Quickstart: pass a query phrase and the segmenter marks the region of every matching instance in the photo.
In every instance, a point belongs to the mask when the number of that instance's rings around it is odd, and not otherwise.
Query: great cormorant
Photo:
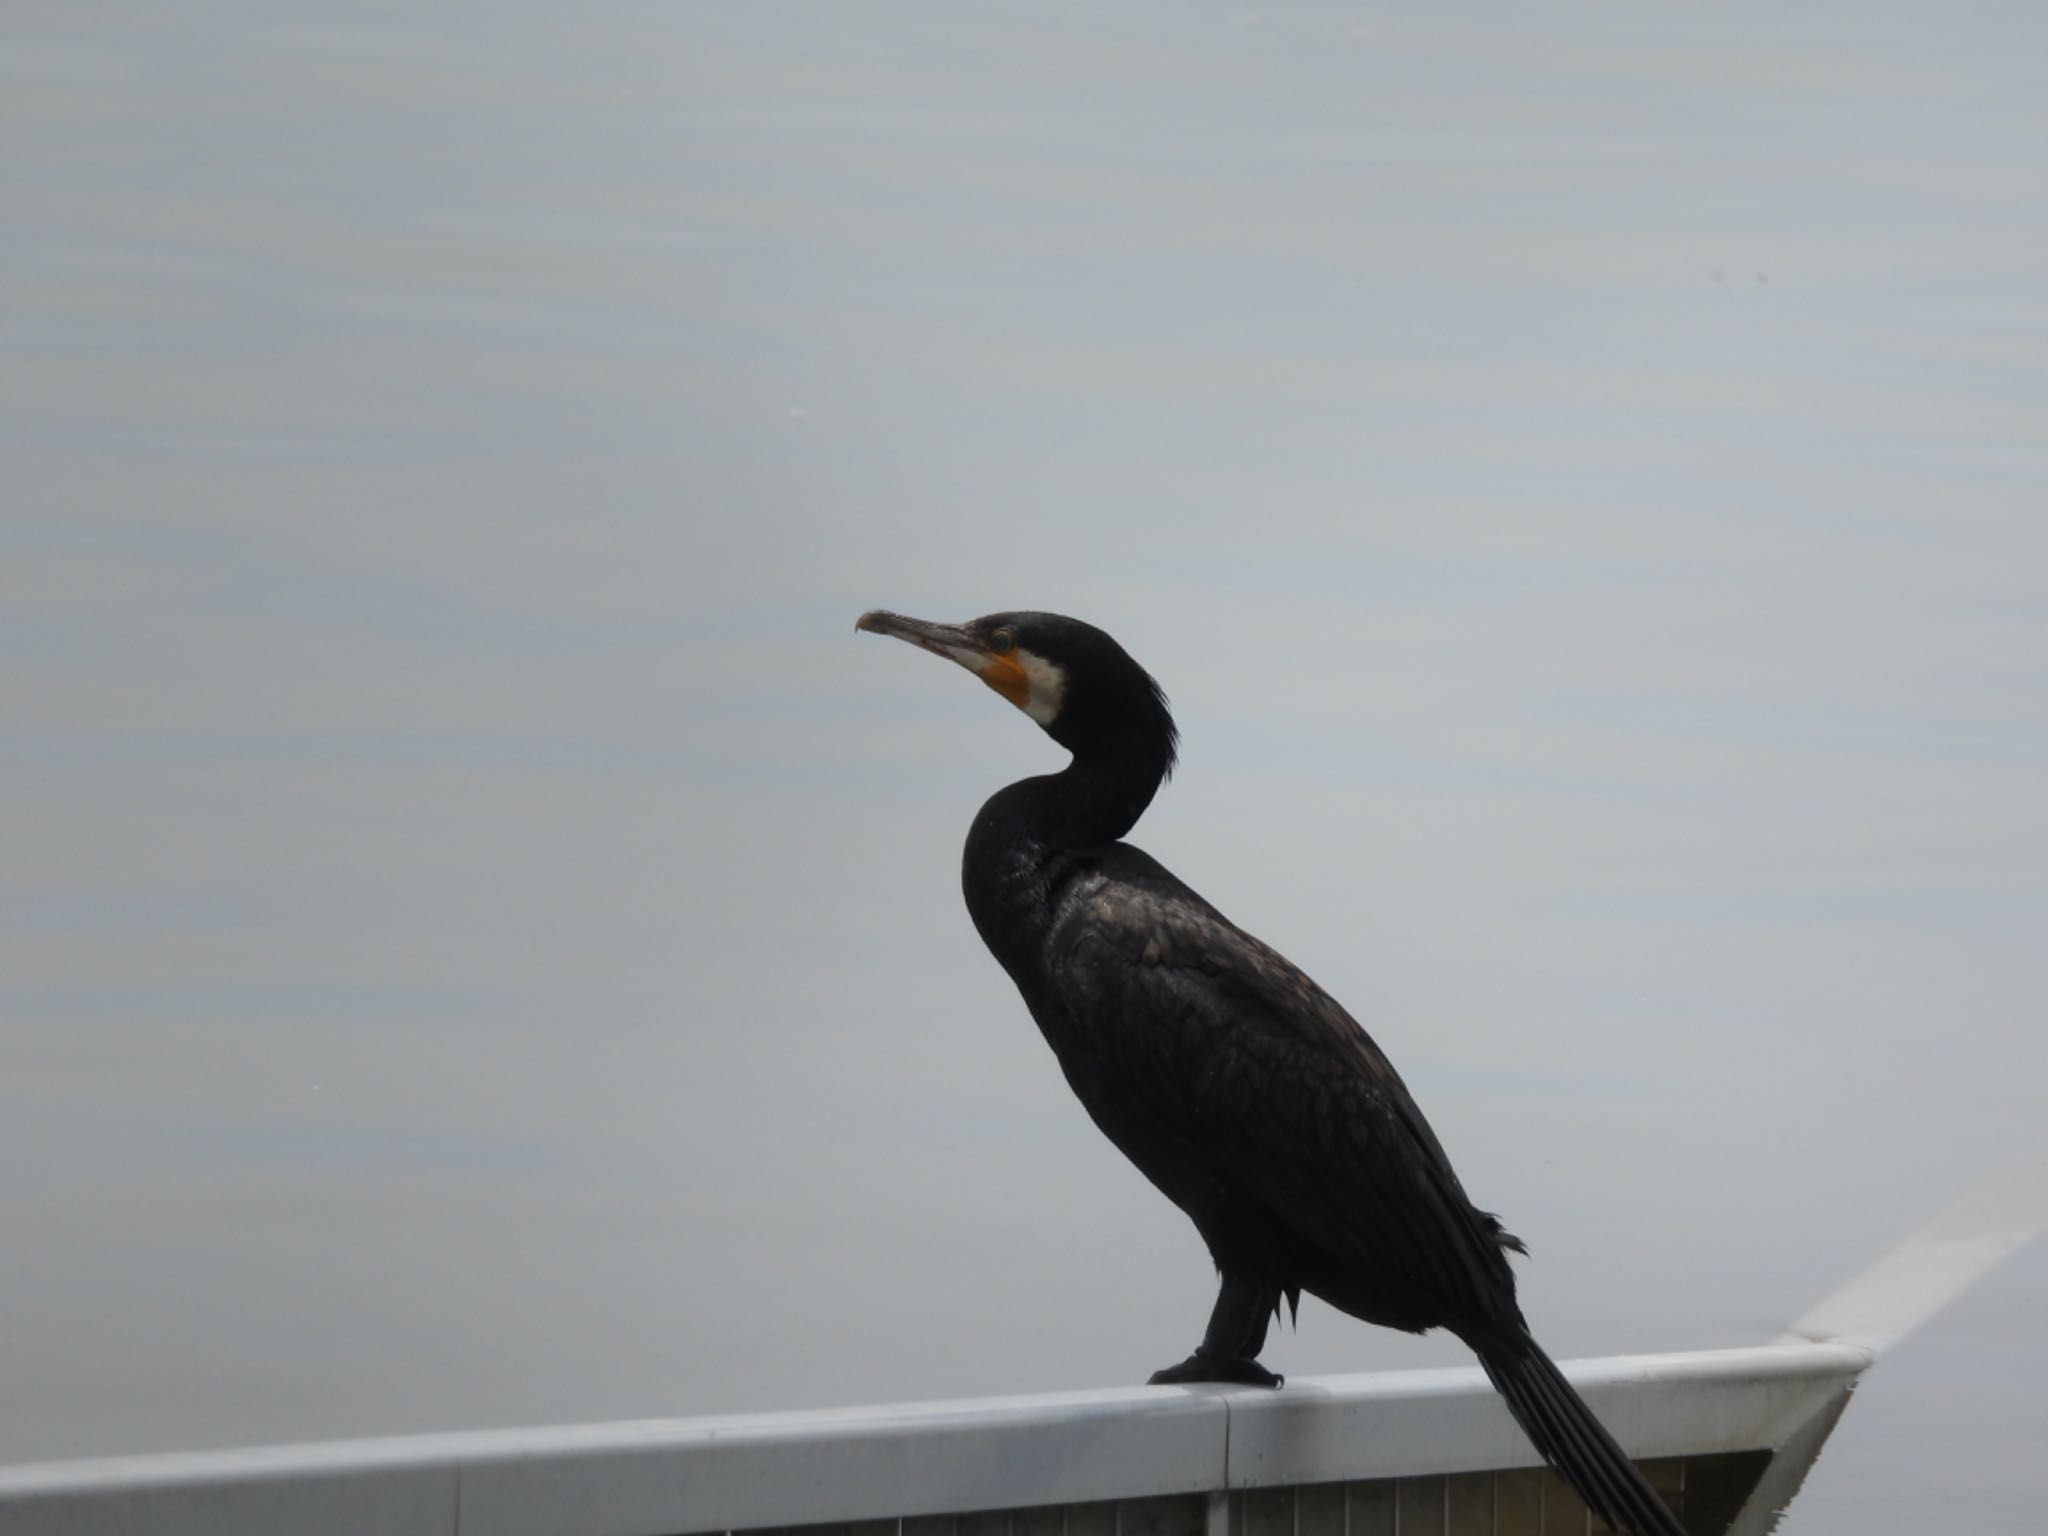
[[[1271,1317],[1305,1291],[1360,1319],[1412,1332],[1445,1327],[1469,1345],[1537,1449],[1608,1523],[1638,1536],[1683,1536],[1680,1526],[1528,1332],[1505,1253],[1524,1246],[1469,1200],[1437,1138],[1384,1053],[1343,1008],[1283,956],[1239,928],[1147,854],[1123,841],[1175,764],[1177,732],[1159,685],[1104,631],[1048,612],[1006,612],[951,626],[874,610],[856,628],[905,640],[971,670],[1073,754],[1065,770],[1006,786],[983,805],[966,839],[962,876],[966,904],[982,939],[1015,982],[1073,1089],[1098,1127],[1200,1230],[1222,1279],[1203,1341],[1187,1359],[1152,1374],[1152,1383],[1216,1381],[1278,1386],[1281,1378],[1257,1364]]]

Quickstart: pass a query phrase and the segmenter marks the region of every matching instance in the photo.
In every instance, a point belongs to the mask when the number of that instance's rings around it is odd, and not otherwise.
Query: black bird
[[[965,901],[981,938],[1012,978],[1091,1119],[1194,1222],[1213,1256],[1222,1284],[1202,1342],[1186,1360],[1152,1374],[1152,1383],[1215,1381],[1279,1386],[1281,1378],[1255,1363],[1283,1297],[1295,1309],[1303,1290],[1362,1320],[1413,1332],[1445,1327],[1469,1345],[1537,1449],[1607,1523],[1637,1536],[1682,1536],[1683,1529],[1528,1332],[1505,1253],[1524,1246],[1469,1200],[1438,1140],[1387,1058],[1351,1015],[1284,957],[1234,924],[1147,854],[1123,841],[1174,766],[1178,734],[1160,687],[1106,632],[1071,618],[1040,612],[999,613],[956,626],[869,611],[856,628],[905,640],[968,668],[1074,754],[1064,771],[1011,784],[987,800],[970,829],[962,860]]]

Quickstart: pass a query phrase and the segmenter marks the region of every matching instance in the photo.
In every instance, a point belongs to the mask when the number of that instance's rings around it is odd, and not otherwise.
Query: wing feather
[[[1449,1323],[1461,1317],[1480,1324],[1514,1308],[1512,1280],[1501,1247],[1517,1244],[1467,1198],[1441,1146],[1391,1064],[1360,1025],[1296,966],[1232,924],[1143,854],[1123,849],[1141,862],[1073,883],[1054,934],[1056,982],[1069,1015],[1093,1027],[1085,1050],[1216,1176],[1242,1186],[1306,1243],[1358,1272],[1394,1277],[1435,1300]]]

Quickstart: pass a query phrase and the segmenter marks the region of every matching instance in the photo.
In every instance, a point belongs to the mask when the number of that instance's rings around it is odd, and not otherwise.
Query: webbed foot
[[[1260,1366],[1255,1360],[1236,1356],[1211,1355],[1199,1349],[1184,1361],[1153,1373],[1147,1381],[1152,1385],[1183,1384],[1201,1382],[1222,1382],[1276,1388],[1283,1384],[1285,1378]]]

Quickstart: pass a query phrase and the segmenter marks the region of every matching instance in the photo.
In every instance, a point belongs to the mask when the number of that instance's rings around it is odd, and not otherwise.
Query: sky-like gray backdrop
[[[1060,754],[958,671],[849,630],[868,605],[942,617],[1042,605],[1110,627],[1174,694],[1186,759],[1136,839],[1347,1000],[1402,1065],[1476,1195],[1530,1240],[1526,1304],[1560,1355],[1762,1339],[1986,1172],[2039,1171],[2048,1042],[2048,11],[2004,5],[999,5],[19,3],[0,22],[0,1232],[0,1460],[438,1427],[748,1409],[1132,1382],[1194,1342],[1211,1284],[1195,1235],[1091,1130],[957,901],[957,843],[981,796]],[[2025,1254],[1871,1378],[1789,1529],[1915,1530],[1937,1504],[2005,1530],[2039,1511],[2048,1256]],[[1309,1307],[1269,1357],[1297,1374],[1457,1358]]]

